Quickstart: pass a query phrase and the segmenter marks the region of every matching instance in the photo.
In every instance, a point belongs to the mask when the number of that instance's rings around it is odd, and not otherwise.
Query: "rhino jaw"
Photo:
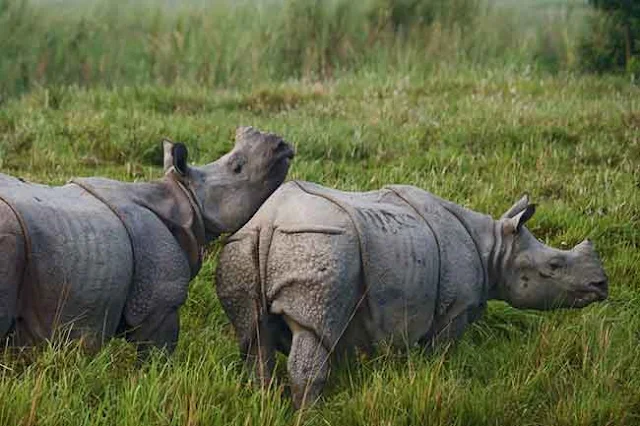
[[[608,280],[606,279],[595,281],[591,281],[584,284],[579,288],[569,292],[569,295],[572,300],[571,307],[581,308],[595,302],[606,300],[608,296]]]

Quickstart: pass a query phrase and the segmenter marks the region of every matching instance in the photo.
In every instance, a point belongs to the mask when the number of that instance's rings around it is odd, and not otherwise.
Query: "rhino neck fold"
[[[194,219],[194,223],[193,230],[199,246],[204,246],[207,242],[207,234],[204,222],[202,208],[193,190],[187,185],[177,179],[175,173],[168,176],[170,177],[169,181],[173,181],[185,196],[191,208]],[[216,231],[211,239],[219,237],[220,232]]]
[[[192,278],[198,273],[202,263],[203,250],[207,239],[200,208],[190,190],[173,178],[169,176],[154,182],[132,184],[132,190],[135,194],[135,202],[153,212],[167,227],[176,239],[188,258],[192,273]]]
[[[494,220],[491,216],[470,210],[445,200],[442,200],[443,206],[459,220],[463,224],[474,243],[479,255],[484,272],[484,282],[483,287],[485,299],[492,299],[497,297],[497,292],[505,257],[504,248],[502,242],[502,231],[500,222]]]
[[[493,221],[492,228],[492,234],[489,260],[488,265],[490,289],[489,290],[489,299],[498,299],[503,300],[502,295],[500,290],[501,286],[501,279],[505,267],[504,263],[508,256],[509,247],[506,247],[504,243],[503,234],[502,223],[498,221]]]

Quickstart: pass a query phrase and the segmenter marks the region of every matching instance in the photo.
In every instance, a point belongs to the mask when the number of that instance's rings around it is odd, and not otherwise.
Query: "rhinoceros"
[[[563,307],[579,308],[607,297],[608,279],[591,242],[586,240],[570,250],[553,249],[538,240],[522,225],[534,215],[535,207],[525,195],[498,220],[467,209],[413,186],[395,184],[373,192],[343,192],[307,182],[291,181],[280,187],[242,228],[228,239],[219,257],[216,281],[217,294],[235,330],[241,352],[249,369],[254,369],[263,385],[271,380],[275,350],[288,354],[288,371],[294,405],[298,407],[319,397],[328,374],[330,361],[358,348],[368,352],[379,342],[386,341],[393,345],[432,345],[447,339],[456,339],[470,323],[480,317],[489,299],[501,299],[518,308],[549,309]]]
[[[155,181],[131,183],[94,177],[70,180],[65,186],[54,187],[30,183],[0,173],[0,337],[15,345],[34,345],[57,334],[70,338],[82,338],[92,347],[99,346],[107,339],[120,333],[144,350],[157,347],[173,351],[179,334],[179,309],[185,300],[189,283],[201,267],[204,246],[221,234],[239,229],[286,177],[294,149],[280,137],[248,127],[237,128],[234,149],[214,162],[200,167],[187,165],[187,150],[184,144],[163,140],[165,176]]]

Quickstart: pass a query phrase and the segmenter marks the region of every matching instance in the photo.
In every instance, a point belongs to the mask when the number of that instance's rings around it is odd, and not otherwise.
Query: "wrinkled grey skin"
[[[128,183],[99,178],[84,178],[60,187],[31,184],[0,173],[0,337],[15,345],[31,345],[59,334],[73,338],[81,337],[94,348],[120,332],[144,349],[156,346],[172,351],[177,341],[179,329],[178,310],[185,300],[189,282],[199,271],[203,246],[224,232],[233,232],[243,225],[266,199],[285,179],[293,150],[277,135],[261,133],[251,128],[238,128],[234,149],[216,161],[201,167],[188,166],[185,145],[164,141],[166,175],[154,182]]]
[[[329,370],[330,354],[343,355],[357,347],[368,352],[378,342],[385,340],[402,347],[419,343],[431,345],[444,340],[457,338],[469,324],[481,315],[488,299],[502,299],[516,307],[539,309],[582,307],[607,297],[607,278],[591,242],[585,241],[569,251],[553,249],[539,242],[523,225],[533,214],[535,209],[525,196],[498,220],[466,209],[413,186],[390,186],[378,191],[359,193],[340,192],[310,183],[292,181],[280,187],[241,230],[229,238],[219,258],[217,274],[217,293],[236,331],[242,354],[264,384],[271,379],[275,349],[288,353],[288,367],[294,404],[298,407],[315,400],[320,394]]]

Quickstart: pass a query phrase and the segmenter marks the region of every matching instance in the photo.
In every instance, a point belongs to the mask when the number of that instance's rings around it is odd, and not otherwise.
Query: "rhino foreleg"
[[[422,343],[433,346],[454,342],[460,338],[469,325],[481,316],[484,309],[484,304],[477,306],[455,306],[444,316],[435,322],[433,329],[429,334],[427,338],[422,340]]]
[[[142,357],[146,357],[153,348],[157,348],[171,354],[174,351],[178,341],[179,329],[179,317],[178,308],[173,309],[157,311],[150,315],[146,320],[136,327],[126,332],[125,336],[127,340],[137,345],[138,352]]]
[[[145,215],[140,218],[136,218],[132,244],[134,248],[135,262],[133,283],[123,313],[125,336],[128,340],[137,344],[142,355],[154,346],[170,353],[174,350],[177,344],[179,329],[179,316],[178,311],[186,299],[190,280],[191,270],[188,260],[181,248],[164,224],[152,215]]]
[[[466,311],[451,319],[448,322],[441,324],[439,328],[434,335],[431,344],[435,346],[454,342],[461,337],[469,323],[468,320]]]

